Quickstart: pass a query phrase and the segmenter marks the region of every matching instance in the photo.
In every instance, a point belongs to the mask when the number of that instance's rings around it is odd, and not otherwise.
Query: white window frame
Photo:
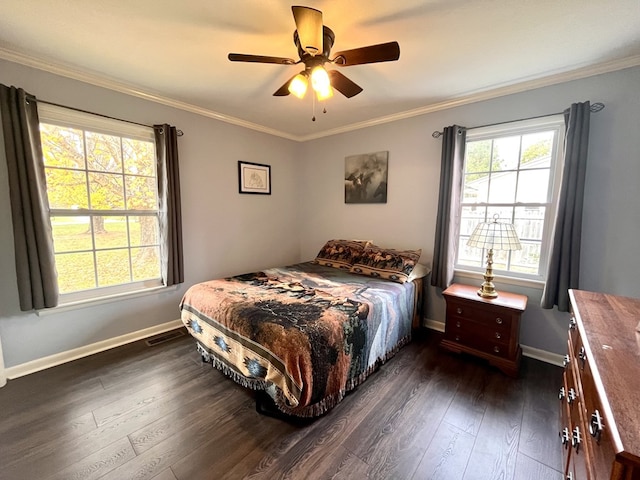
[[[479,128],[467,131],[466,142],[492,139],[517,135],[524,135],[544,131],[555,131],[555,141],[552,146],[552,150],[545,216],[543,227],[538,275],[511,271],[501,270],[494,267],[494,272],[501,282],[515,284],[533,284],[544,285],[548,267],[551,245],[553,238],[554,222],[556,215],[562,176],[564,152],[563,153],[565,131],[564,116],[561,114],[519,121]],[[481,278],[486,268],[486,261],[482,261],[482,266],[475,267],[458,263],[458,251],[456,255],[454,268],[456,275]],[[461,218],[462,208],[473,204],[464,203],[461,195],[458,211],[459,218]],[[489,208],[496,205],[488,202],[480,202],[473,205]],[[513,202],[513,206],[525,206],[525,203]],[[463,178],[466,173],[466,157],[464,169]]]
[[[153,128],[113,119],[49,104],[42,103],[38,105],[39,122],[50,124],[138,140],[149,141],[155,144]],[[163,278],[158,278],[104,287],[98,287],[80,291],[61,294],[59,296],[59,306],[63,307],[94,302],[99,303],[105,300],[119,298],[125,295],[136,295],[166,287]],[[50,209],[49,217],[59,216],[62,211],[66,216],[77,214],[67,210]],[[118,216],[125,216],[132,215],[139,216],[141,212],[131,211],[118,211]],[[77,216],[86,216],[96,211],[82,209],[78,209]],[[160,277],[162,274],[164,249],[160,247]]]

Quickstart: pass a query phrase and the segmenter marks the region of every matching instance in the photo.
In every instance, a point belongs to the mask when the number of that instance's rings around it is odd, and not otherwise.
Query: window
[[[143,289],[162,285],[159,237],[159,208],[154,134],[153,129],[43,104],[39,108],[40,128],[54,245],[54,249],[61,303],[65,303]]]
[[[522,250],[510,251],[494,251],[493,269],[503,275],[541,280],[545,277],[561,175],[561,152],[564,129],[564,121],[562,115],[471,130],[467,134],[460,214],[461,221],[458,254],[456,261],[456,269],[483,272],[486,266],[486,254],[483,250],[466,246],[469,237],[478,223],[492,220],[497,213],[500,221],[514,224],[522,245]]]

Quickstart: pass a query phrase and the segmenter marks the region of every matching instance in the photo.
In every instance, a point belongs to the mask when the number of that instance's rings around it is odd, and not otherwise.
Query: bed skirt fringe
[[[346,387],[316,403],[305,407],[290,407],[283,393],[279,388],[275,387],[274,403],[280,411],[288,415],[307,418],[316,417],[322,415],[340,403],[346,394],[360,385],[376,370],[394,356],[400,349],[411,341],[411,333],[403,338],[383,356],[377,358],[375,362],[358,376],[347,381]],[[214,356],[198,342],[196,342],[198,351],[205,361],[242,386],[254,390],[264,390],[271,395],[270,383],[262,380],[248,378],[229,367]]]

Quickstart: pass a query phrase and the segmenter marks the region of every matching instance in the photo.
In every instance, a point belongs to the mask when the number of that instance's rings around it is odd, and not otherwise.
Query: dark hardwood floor
[[[8,382],[0,391],[0,480],[58,479],[153,479],[157,480],[234,479],[444,479],[561,480],[561,453],[558,438],[558,394],[562,369],[524,357],[519,379],[511,379],[480,360],[439,351],[439,333],[426,331],[396,355],[327,415],[310,422],[289,422],[256,413],[254,392],[244,389],[207,364],[202,364],[189,335],[151,348],[141,341]]]

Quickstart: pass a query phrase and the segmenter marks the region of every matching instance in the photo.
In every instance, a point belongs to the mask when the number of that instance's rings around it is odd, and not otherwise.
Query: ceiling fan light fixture
[[[331,88],[329,76],[326,70],[320,65],[312,69],[311,75],[311,81],[314,91],[319,92],[323,92]]]
[[[326,89],[320,90],[316,90],[316,93],[318,101],[323,101],[333,97],[333,90],[331,86],[329,85]]]
[[[308,79],[304,74],[300,73],[293,78],[290,83],[288,89],[290,93],[297,97],[301,99],[305,96],[308,85]]]

